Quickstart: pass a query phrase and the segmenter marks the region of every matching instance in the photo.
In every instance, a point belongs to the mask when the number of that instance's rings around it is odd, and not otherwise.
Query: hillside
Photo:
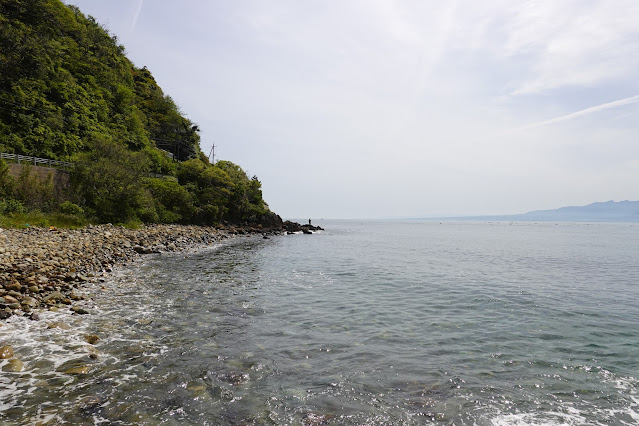
[[[4,201],[4,208],[0,204],[0,214],[22,209],[58,211],[64,202],[76,206],[64,210],[83,214],[95,221],[107,222],[140,221],[214,224],[221,221],[258,222],[276,220],[262,199],[261,184],[257,177],[249,178],[239,166],[227,161],[210,164],[200,148],[199,127],[184,115],[169,96],[164,93],[146,67],[138,68],[125,56],[125,48],[97,22],[73,6],[67,6],[58,0],[0,0],[0,152],[19,154],[73,162],[79,165],[73,173],[73,188],[64,199],[47,196],[46,182],[37,195],[22,193],[30,176],[23,176],[22,182],[12,181],[0,166],[0,196]]]
[[[124,54],[124,47],[92,18],[86,18],[75,6],[67,6],[57,0],[1,0],[0,8],[0,151],[71,161],[77,158],[80,153],[91,149],[94,141],[101,138],[117,140],[132,150],[145,150],[152,152],[156,144],[173,147],[177,139],[181,147],[180,158],[185,159],[197,153],[199,138],[196,126],[182,115],[171,98],[163,93],[148,69],[135,67]],[[161,169],[160,159],[155,159],[154,167]]]

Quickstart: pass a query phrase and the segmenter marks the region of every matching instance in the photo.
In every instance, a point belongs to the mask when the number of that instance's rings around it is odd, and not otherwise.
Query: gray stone
[[[73,306],[71,309],[72,312],[83,315],[85,314],[89,314],[89,311],[88,311],[83,308],[77,306]]]
[[[35,298],[27,296],[22,299],[21,304],[24,305],[32,307],[34,307],[37,305],[37,301]]]
[[[63,298],[62,294],[58,291],[53,291],[53,292],[46,296],[43,300],[44,301],[55,300],[59,300]]]

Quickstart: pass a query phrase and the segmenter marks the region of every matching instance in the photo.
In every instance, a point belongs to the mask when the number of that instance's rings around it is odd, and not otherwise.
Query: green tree
[[[217,161],[216,167],[222,169],[230,178],[233,184],[233,189],[229,201],[229,219],[235,221],[240,221],[256,222],[268,211],[262,198],[261,185],[260,181],[255,176],[250,180],[246,173],[237,165],[229,161]]]
[[[233,188],[233,183],[227,174],[221,169],[210,165],[197,158],[195,158],[181,163],[178,170],[178,182],[186,188],[194,196],[196,211],[194,215],[194,219],[200,222],[209,224],[218,222],[227,218],[231,193]]]
[[[155,209],[157,213],[159,222],[164,223],[174,223],[178,222],[189,223],[197,210],[193,202],[193,196],[185,187],[180,185],[178,182],[160,178],[147,178],[144,183],[145,187],[149,190],[155,203]]]
[[[125,222],[138,219],[153,221],[157,219],[151,196],[143,184],[143,180],[148,174],[150,162],[144,153],[129,151],[122,145],[109,140],[98,138],[93,141],[93,150],[81,158],[81,164],[74,173],[74,184],[79,196],[78,204],[100,221],[105,222]]]

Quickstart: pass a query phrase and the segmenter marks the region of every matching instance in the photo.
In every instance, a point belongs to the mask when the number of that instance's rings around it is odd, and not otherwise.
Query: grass
[[[25,213],[12,213],[0,215],[0,227],[5,228],[11,228],[24,229],[32,226],[45,228],[52,226],[59,228],[63,228],[72,229],[84,227],[90,223],[88,219],[78,216],[61,213],[45,213],[38,211],[33,211]]]
[[[100,223],[91,220],[82,215],[75,215],[62,213],[58,212],[54,213],[44,213],[38,210],[27,212],[16,212],[4,214],[0,214],[0,228],[5,228],[24,229],[30,227],[34,227],[47,228],[52,226],[57,228],[66,229],[74,229],[81,228],[90,224],[94,225]],[[123,223],[116,223],[115,226],[122,226],[129,229],[138,229],[144,226],[144,223],[138,220],[130,220]]]

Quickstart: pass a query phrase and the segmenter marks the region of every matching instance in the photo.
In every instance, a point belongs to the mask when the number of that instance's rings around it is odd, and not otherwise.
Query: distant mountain
[[[573,222],[639,222],[639,201],[608,201],[606,202],[597,202],[584,206],[571,206],[548,210],[539,210],[526,213],[513,215],[483,216],[456,218],[462,220],[484,220],[507,221],[550,221]]]

